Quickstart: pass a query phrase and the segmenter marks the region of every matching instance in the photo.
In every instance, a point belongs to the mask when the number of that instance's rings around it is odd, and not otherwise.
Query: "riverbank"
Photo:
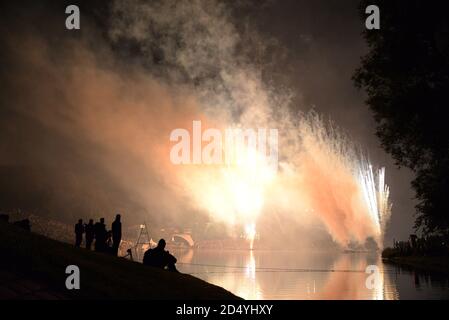
[[[240,299],[226,290],[189,275],[173,273],[145,266],[139,263],[79,248],[26,231],[5,222],[0,221],[0,299],[201,299]],[[65,283],[67,276],[64,271],[68,265],[77,265],[80,270],[80,290],[66,290]]]
[[[389,263],[396,264],[402,266],[412,268],[421,271],[438,273],[442,274],[449,275],[449,257],[441,257],[419,256],[405,256],[403,257],[395,257],[383,258],[384,262]]]

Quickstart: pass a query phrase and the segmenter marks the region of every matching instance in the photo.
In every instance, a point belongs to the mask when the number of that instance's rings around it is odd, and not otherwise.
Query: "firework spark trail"
[[[386,226],[391,214],[391,210],[392,206],[389,201],[389,188],[385,183],[385,168],[381,168],[376,171],[376,177],[372,166],[369,162],[361,164],[360,175],[360,184],[363,191],[363,194],[366,201],[370,216],[375,224],[380,238],[384,234]],[[380,244],[381,246],[381,239],[379,239]]]
[[[259,161],[264,156],[253,152],[238,152],[237,165],[226,167],[221,175],[207,188],[207,192],[194,189],[197,199],[212,215],[225,221],[230,221],[231,225],[240,224],[245,227],[245,235],[252,249],[256,230],[255,226],[267,204],[277,210],[289,210],[294,215],[298,215],[298,223],[306,224],[308,219],[317,219],[324,223],[334,240],[344,246],[353,241],[362,244],[370,236],[381,246],[386,224],[392,211],[389,201],[389,189],[385,182],[385,168],[375,171],[371,163],[362,156],[356,156],[360,153],[351,139],[333,124],[324,122],[321,116],[314,112],[300,115],[298,126],[286,126],[288,131],[298,135],[297,149],[287,151],[283,148],[279,150],[284,159],[281,165],[292,170],[281,170],[275,175],[270,168]],[[279,197],[287,198],[287,206],[283,209],[279,202]],[[189,183],[195,182],[196,176],[189,176]],[[301,212],[311,212],[313,217],[301,214]],[[285,181],[294,181],[293,189],[289,184]],[[202,179],[201,189],[208,180]],[[285,127],[284,123],[277,126]]]
[[[385,184],[385,168],[381,168],[378,173],[378,180],[379,178],[378,185],[379,211],[381,232],[382,234],[385,232],[386,226],[391,216],[392,205],[390,202],[389,197],[390,193],[389,186]]]
[[[360,185],[363,192],[363,195],[366,201],[367,206],[369,215],[375,224],[377,229],[380,231],[380,220],[376,188],[375,180],[373,172],[372,165],[368,163],[366,164],[362,162],[359,175],[360,175]]]
[[[358,156],[360,151],[347,135],[330,122],[324,122],[321,116],[313,112],[301,116],[299,123],[299,129],[300,143],[298,151],[294,153],[299,156],[289,156],[290,165],[296,168],[299,183],[298,192],[302,194],[301,201],[306,204],[306,210],[314,212],[323,222],[334,239],[343,246],[353,241],[363,244],[367,237],[373,237],[381,247],[386,225],[390,217],[392,207],[389,200],[389,189],[385,182],[385,169],[374,170],[370,162],[364,156]]]
[[[304,225],[315,219],[323,223],[334,240],[343,246],[354,241],[362,245],[368,237],[374,238],[381,247],[385,227],[391,212],[391,205],[389,201],[389,189],[385,182],[385,168],[375,172],[370,162],[356,155],[360,153],[349,137],[331,123],[325,123],[320,115],[312,112],[300,116],[298,126],[289,126],[284,123],[276,126],[287,128],[287,135],[296,134],[299,142],[296,149],[278,149],[284,159],[279,166],[290,170],[279,170],[276,174],[264,160],[264,155],[259,154],[257,150],[241,150],[235,154],[235,164],[214,168],[198,168],[194,170],[186,169],[185,181],[195,202],[202,208],[208,211],[210,215],[232,227],[239,225],[243,227],[251,249],[257,232],[256,225],[260,217],[267,212],[267,207],[277,210],[285,210],[297,217],[297,222]],[[281,202],[281,198],[286,199],[284,208]]]

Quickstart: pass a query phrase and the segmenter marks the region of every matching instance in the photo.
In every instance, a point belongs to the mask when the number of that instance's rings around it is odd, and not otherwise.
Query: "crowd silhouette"
[[[121,215],[117,214],[109,232],[106,228],[105,219],[101,218],[98,222],[94,223],[93,219],[90,219],[88,224],[84,224],[82,219],[79,219],[74,229],[75,233],[75,247],[81,247],[83,240],[83,235],[85,235],[85,248],[91,251],[92,245],[95,239],[94,248],[95,251],[109,253],[117,256],[122,236]]]
[[[90,219],[88,224],[84,224],[82,219],[79,219],[74,228],[75,236],[75,247],[80,247],[83,242],[83,235],[85,235],[85,247],[88,251],[92,249],[92,245],[94,242],[94,250],[97,252],[107,253],[118,257],[122,234],[122,230],[121,215],[117,213],[116,217],[111,226],[111,230],[107,230],[104,218],[100,218],[100,220],[94,224],[93,219]],[[177,259],[165,249],[166,243],[164,239],[160,239],[158,243],[157,247],[148,250],[144,253],[143,264],[149,266],[174,272],[178,272],[175,265],[177,261]],[[126,257],[130,257],[132,260],[132,250],[128,248]]]

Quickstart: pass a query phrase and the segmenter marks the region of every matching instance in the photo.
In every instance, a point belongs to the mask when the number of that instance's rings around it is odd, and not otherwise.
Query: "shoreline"
[[[424,272],[437,273],[443,275],[449,276],[449,257],[441,256],[403,256],[401,257],[391,257],[387,258],[383,257],[382,260],[386,263],[392,264],[408,268],[416,269],[414,270]]]

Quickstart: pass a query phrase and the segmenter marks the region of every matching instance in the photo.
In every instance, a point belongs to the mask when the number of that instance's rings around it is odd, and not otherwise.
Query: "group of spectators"
[[[75,246],[80,248],[83,241],[83,235],[85,235],[85,245],[86,249],[91,250],[93,242],[95,251],[109,253],[117,256],[122,236],[121,215],[117,213],[116,217],[111,226],[111,230],[107,231],[105,223],[105,219],[101,217],[100,221],[94,224],[93,219],[90,219],[88,224],[84,224],[82,219],[79,219],[77,224],[75,224]]]
[[[121,214],[117,214],[115,219],[111,226],[111,230],[107,231],[105,223],[105,219],[101,217],[100,221],[94,224],[93,219],[90,219],[88,224],[84,224],[82,219],[79,219],[77,224],[75,224],[75,246],[80,248],[83,241],[83,235],[85,235],[85,243],[86,249],[91,250],[93,242],[95,251],[108,253],[117,256],[122,236]],[[148,250],[144,253],[143,264],[157,268],[166,269],[173,272],[178,272],[175,265],[178,260],[171,254],[165,250],[166,244],[165,239],[160,239],[156,247]],[[128,253],[131,254],[131,249],[128,249]]]

